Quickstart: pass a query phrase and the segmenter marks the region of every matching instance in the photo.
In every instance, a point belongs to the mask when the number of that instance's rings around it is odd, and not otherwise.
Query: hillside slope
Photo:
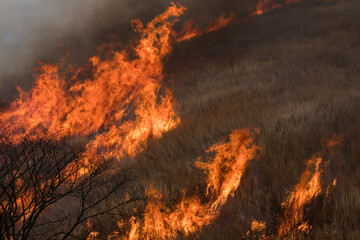
[[[308,239],[359,239],[359,205],[360,153],[360,44],[360,2],[353,0],[309,1],[305,1],[278,9],[242,23],[234,24],[220,31],[177,45],[168,65],[169,78],[173,77],[174,96],[179,103],[179,109],[182,119],[182,125],[163,139],[165,145],[158,145],[174,151],[155,152],[153,158],[161,162],[167,185],[176,186],[177,181],[190,187],[198,178],[185,167],[177,167],[176,173],[166,168],[173,168],[173,164],[186,166],[210,146],[235,129],[247,127],[256,128],[260,130],[256,140],[263,149],[263,153],[256,161],[251,163],[236,194],[226,205],[217,221],[206,228],[199,239],[235,239],[249,231],[252,220],[264,221],[269,227],[270,235],[276,231],[278,220],[282,212],[281,204],[298,181],[306,166],[305,161],[321,150],[324,141],[334,134],[345,135],[344,141],[334,152],[326,157],[330,164],[330,169],[326,174],[332,177],[337,176],[337,185],[324,204],[311,208],[309,219],[312,226]],[[166,144],[170,140],[179,144]]]
[[[234,21],[221,29],[181,42],[173,29],[179,30],[189,16],[182,16],[185,7],[175,4],[146,24],[138,20],[131,22],[137,37],[122,49],[119,43],[99,46],[99,54],[90,58],[90,62],[80,67],[63,64],[44,64],[34,71],[34,86],[28,91],[22,91],[13,103],[1,110],[0,125],[4,130],[0,136],[1,189],[0,235],[10,239],[187,239],[360,239],[360,58],[360,2],[356,0],[285,0],[291,4],[277,7],[261,15]],[[246,9],[235,11],[234,16],[250,16]],[[226,9],[231,6],[232,0],[227,0]],[[58,164],[58,157],[65,163]],[[275,2],[264,0],[268,4]]]

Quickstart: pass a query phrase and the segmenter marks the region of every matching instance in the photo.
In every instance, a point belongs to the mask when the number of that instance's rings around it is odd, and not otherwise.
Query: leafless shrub
[[[129,180],[125,172],[119,173],[114,177],[109,172],[110,160],[99,163],[85,164],[81,157],[82,149],[66,141],[55,141],[54,135],[35,140],[28,138],[24,139],[19,143],[15,143],[7,133],[1,133],[0,138],[0,235],[2,239],[20,239],[39,238],[64,239],[74,236],[75,229],[90,219],[107,213],[125,204],[136,200],[135,198],[127,197],[118,202],[112,201],[104,206],[99,207],[107,200]],[[61,211],[51,211],[60,205],[65,207],[64,202],[71,202],[71,210],[61,209]],[[85,236],[90,232],[84,231],[80,235]],[[56,215],[48,218],[52,212]]]

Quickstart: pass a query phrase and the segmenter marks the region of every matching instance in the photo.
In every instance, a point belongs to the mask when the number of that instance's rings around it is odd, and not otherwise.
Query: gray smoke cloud
[[[70,50],[72,62],[81,64],[90,56],[95,53],[95,47],[105,41],[107,36],[111,33],[117,34],[123,41],[127,41],[131,34],[130,19],[139,18],[146,22],[170,5],[170,1],[164,0],[46,0],[0,0],[0,99],[5,99],[14,95],[16,85],[21,85],[26,88],[32,85],[31,71],[39,60],[56,63],[66,50]],[[228,12],[232,10],[245,11],[248,4],[240,3],[244,1],[226,0],[180,0],[178,2],[189,8],[184,18],[195,15],[199,24],[207,22],[210,18],[218,16],[223,12]]]

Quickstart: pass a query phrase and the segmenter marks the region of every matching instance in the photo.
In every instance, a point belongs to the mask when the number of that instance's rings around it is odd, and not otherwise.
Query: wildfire
[[[326,185],[323,180],[323,176],[328,165],[328,162],[324,162],[321,156],[325,154],[326,150],[332,152],[332,148],[341,143],[341,137],[335,135],[326,141],[325,148],[326,149],[315,155],[307,162],[307,167],[305,171],[302,175],[299,182],[286,200],[282,204],[285,211],[279,227],[279,235],[284,236],[294,229],[298,231],[308,233],[311,227],[306,221],[305,214],[305,207],[309,204],[321,194],[325,194],[327,196],[331,188],[335,187],[336,183],[336,178],[326,187],[326,191],[324,191],[324,185]]]
[[[170,208],[166,206],[162,194],[158,191],[151,188],[147,190],[148,202],[142,219],[131,218],[131,228],[126,238],[131,239],[174,239],[180,231],[185,236],[201,231],[203,226],[209,224],[218,216],[220,208],[224,205],[229,197],[232,196],[240,184],[241,178],[246,168],[248,161],[254,158],[259,148],[253,144],[253,136],[249,129],[243,130],[235,130],[230,136],[229,142],[221,142],[211,147],[207,152],[215,152],[214,158],[205,163],[197,161],[197,165],[207,173],[207,195],[209,200],[203,203],[198,197],[186,197],[182,199],[180,203]]]
[[[256,10],[252,13],[250,15],[251,17],[264,14],[264,13],[268,12],[277,8],[279,8],[283,5],[277,3],[272,0],[261,0],[257,3]]]
[[[56,134],[60,138],[71,136],[87,136],[96,133],[95,139],[88,144],[88,156],[100,150],[106,155],[115,155],[119,157],[123,151],[133,155],[139,143],[143,142],[150,136],[159,137],[165,132],[174,128],[179,122],[173,109],[172,93],[162,85],[163,58],[171,52],[171,44],[174,33],[172,27],[179,17],[185,10],[183,6],[174,4],[145,26],[137,19],[132,22],[135,30],[140,33],[141,37],[138,44],[133,48],[136,58],[131,57],[132,52],[124,50],[119,52],[112,50],[110,58],[103,60],[97,55],[90,59],[90,75],[81,81],[77,79],[80,74],[87,70],[88,66],[79,69],[72,72],[61,72],[59,67],[51,64],[44,64],[38,69],[40,73],[35,76],[36,80],[31,92],[25,92],[20,89],[20,97],[12,103],[10,108],[0,115],[0,126],[11,131],[13,139],[18,140],[26,136],[36,138],[49,134]],[[66,79],[65,75],[71,73],[72,77]]]
[[[188,21],[184,24],[183,30],[178,33],[177,41],[179,42],[187,40],[189,40],[192,38],[206,34],[211,32],[216,31],[228,25],[232,22],[235,21],[235,16],[233,12],[231,12],[228,18],[227,16],[226,18],[225,14],[221,15],[219,18],[213,20],[213,23],[209,24],[206,28],[202,30],[193,26],[195,22],[193,18]]]
[[[323,145],[323,149],[308,160],[306,169],[301,176],[299,183],[294,186],[293,190],[282,204],[283,212],[281,216],[277,230],[277,235],[269,235],[265,233],[269,230],[265,222],[253,220],[251,223],[251,230],[247,232],[246,237],[256,237],[260,239],[272,239],[273,237],[283,239],[289,237],[294,233],[303,233],[308,234],[312,227],[308,222],[308,216],[309,212],[308,207],[316,201],[320,196],[327,197],[332,189],[336,186],[337,179],[330,181],[324,179],[329,162],[323,160],[323,156],[328,153],[332,154],[332,148],[339,145],[343,141],[344,136],[333,135],[333,136],[325,141]]]
[[[251,225],[251,231],[256,232],[260,232],[264,230],[265,228],[266,230],[266,223],[261,221],[260,222],[255,220],[254,220]]]
[[[33,201],[33,191],[29,190],[24,191],[23,188],[28,185],[23,180],[19,178],[14,181],[14,187],[13,192],[15,193],[19,193],[20,196],[13,201],[12,202],[13,199],[6,200],[1,202],[1,209],[2,213],[6,211],[13,210],[20,216],[21,216],[22,220],[25,221],[29,218],[34,210],[35,207],[32,201]],[[21,173],[15,171],[13,172],[14,176],[18,177]]]
[[[99,232],[93,231],[93,228],[90,222],[89,221],[86,223],[88,230],[89,228],[89,233],[87,237],[86,236],[86,240],[94,240],[98,238],[99,234]]]
[[[11,104],[10,108],[0,114],[0,126],[11,132],[14,140],[18,141],[27,135],[35,139],[50,134],[57,134],[59,138],[74,136],[88,136],[96,134],[95,138],[88,145],[88,150],[85,158],[96,155],[100,152],[107,157],[112,156],[120,157],[125,153],[132,155],[136,153],[139,144],[145,141],[149,136],[160,137],[163,133],[175,128],[179,121],[173,109],[173,99],[170,90],[162,86],[163,72],[163,58],[172,51],[171,43],[175,37],[177,41],[189,40],[194,37],[217,30],[236,20],[235,16],[232,12],[228,17],[222,15],[206,28],[202,30],[193,27],[194,19],[189,20],[184,26],[183,30],[176,35],[172,27],[178,21],[178,17],[186,10],[184,6],[173,4],[163,13],[158,16],[144,27],[140,20],[132,20],[133,29],[141,35],[140,42],[130,50],[116,51],[111,49],[109,58],[103,60],[99,56],[95,56],[90,59],[90,66],[85,66],[76,70],[72,67],[68,69],[51,64],[42,64],[36,70],[34,86],[28,93],[18,88],[21,96]],[[270,0],[259,0],[256,9],[250,16],[260,15],[268,11],[282,6]],[[287,0],[285,4],[289,4],[300,0]],[[88,72],[84,80],[83,72]]]
[[[109,58],[103,59],[99,55],[90,58],[90,65],[74,70],[51,64],[41,64],[37,71],[33,88],[28,93],[19,88],[20,97],[11,104],[9,109],[0,114],[0,127],[9,130],[14,141],[18,142],[27,135],[34,139],[55,133],[58,139],[75,136],[86,136],[90,138],[83,159],[88,162],[97,160],[97,156],[121,158],[124,153],[133,156],[138,152],[139,145],[147,140],[150,136],[158,138],[164,133],[175,128],[180,122],[173,107],[173,99],[171,91],[163,86],[163,59],[172,51],[172,41],[184,41],[219,29],[228,25],[236,19],[232,12],[227,18],[224,14],[203,30],[193,27],[194,19],[189,20],[178,34],[174,33],[173,26],[185,10],[184,6],[173,4],[166,11],[144,26],[140,20],[132,20],[133,29],[140,34],[140,40],[131,50],[111,51]],[[128,228],[127,239],[174,239],[180,233],[186,236],[196,233],[216,219],[221,208],[234,193],[241,183],[241,179],[249,161],[254,159],[259,148],[253,142],[253,135],[249,129],[234,131],[229,137],[229,141],[217,143],[208,149],[207,153],[214,152],[215,156],[204,162],[196,162],[197,167],[206,172],[206,201],[194,196],[184,196],[182,200],[173,206],[168,206],[161,192],[153,188],[147,188],[148,201],[142,217],[132,217],[128,224],[118,224],[124,228]],[[324,192],[323,177],[327,164],[319,153],[309,160],[305,171],[289,196],[283,203],[284,215],[278,230],[280,236],[285,236],[293,229],[307,233],[311,227],[306,220],[304,207]],[[270,0],[260,0],[250,18],[283,6]],[[260,232],[266,230],[266,222],[252,221],[251,231]],[[341,142],[341,138],[335,137],[325,143],[329,150]],[[32,211],[27,199],[19,199],[18,205]],[[336,185],[336,178],[332,185],[327,187],[326,194]],[[287,0],[285,4],[295,3],[301,0]],[[97,238],[98,232],[91,232],[91,238]],[[83,72],[87,73],[84,80]]]
[[[245,17],[240,19],[236,18],[235,14],[232,11],[228,17],[223,13],[219,18],[213,19],[211,24],[210,24],[204,29],[200,29],[193,26],[195,22],[193,18],[189,20],[185,23],[183,28],[177,35],[177,41],[179,42],[189,40],[196,37],[215,31],[227,26],[231,23],[236,22],[242,22],[247,20],[250,18],[265,14],[266,13],[273,10],[289,4],[300,2],[302,0],[286,0],[283,5],[278,3],[273,0],[259,0],[255,8],[255,10],[251,10],[248,17]]]
[[[304,207],[308,204],[319,195],[322,191],[321,176],[324,172],[324,166],[320,166],[323,164],[321,157],[316,157],[316,156],[309,160],[307,164],[307,168],[303,174],[299,183],[295,186],[293,191],[290,195],[288,199],[283,203],[283,207],[285,208],[284,219],[281,224],[279,230],[280,235],[284,235],[296,226],[298,230],[305,232],[309,230],[310,226],[306,222],[302,222],[304,219]]]
[[[302,1],[300,0],[286,0],[284,4],[283,5],[278,3],[273,0],[259,0],[256,6],[256,10],[251,13],[250,12],[250,17],[254,17],[259,15],[263,15],[265,13],[281,7],[284,5],[286,5],[296,3]]]

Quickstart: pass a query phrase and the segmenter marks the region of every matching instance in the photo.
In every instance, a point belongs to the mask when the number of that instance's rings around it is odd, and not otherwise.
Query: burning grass
[[[171,55],[171,43],[176,41],[172,26],[185,8],[175,5],[146,25],[134,20],[133,26],[141,35],[139,44],[133,49],[136,55],[134,59],[126,52],[113,52],[111,59],[91,58],[92,76],[68,88],[58,66],[42,65],[34,88],[30,93],[21,92],[20,97],[1,118],[3,126],[15,132],[13,142],[27,134],[42,134],[46,129],[53,133],[60,133],[60,139],[80,134],[86,136],[87,150],[83,156],[88,160],[98,155],[108,159],[116,158],[106,176],[116,177],[118,169],[127,169],[132,180],[129,186],[97,206],[100,210],[120,199],[126,201],[136,195],[141,199],[94,217],[71,233],[75,236],[83,236],[86,232],[89,238],[132,239],[225,239],[253,238],[262,239],[293,238],[359,239],[358,225],[360,213],[359,202],[360,112],[359,78],[360,74],[358,20],[360,5],[354,0],[344,4],[340,0],[305,2],[283,7],[271,1],[260,1],[251,17],[245,22],[231,25],[217,33],[209,30],[214,26],[225,26],[235,19],[231,14],[229,18],[223,17],[204,30],[194,29],[188,24],[183,30],[199,38],[178,43]],[[70,201],[66,201],[43,216],[45,220],[61,209],[64,213],[74,210]],[[170,77],[174,79],[172,93],[162,79]],[[72,224],[73,219],[63,219],[61,228]],[[323,143],[324,139],[328,139],[335,134],[342,136]],[[36,239],[47,238],[51,233],[44,233]],[[256,130],[256,134],[250,134],[249,126]],[[75,72],[74,79],[84,69]],[[101,197],[101,189],[94,194]],[[174,108],[173,97],[178,103]]]

